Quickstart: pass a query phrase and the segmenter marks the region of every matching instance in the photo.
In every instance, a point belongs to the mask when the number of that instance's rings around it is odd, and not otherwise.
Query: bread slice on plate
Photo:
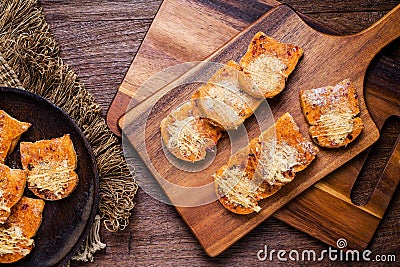
[[[255,97],[259,97],[272,98],[281,92],[285,87],[286,80],[295,68],[299,60],[303,54],[303,50],[301,47],[291,44],[280,42],[262,32],[258,32],[251,41],[245,54],[240,61],[240,65],[243,70],[244,76],[241,78],[243,90]],[[251,79],[251,83],[247,82]]]
[[[280,188],[294,179],[296,173],[306,168],[314,159],[318,151],[316,147],[301,134],[297,125],[289,113],[286,113],[276,121],[274,125],[249,142],[249,145],[238,152],[231,157],[228,163],[215,172],[214,176],[214,183],[217,195],[222,205],[230,211],[239,214],[247,214],[260,211],[259,201],[268,197],[277,192]]]
[[[77,166],[77,157],[70,135],[66,134],[61,137],[48,140],[42,140],[35,142],[21,142],[20,146],[21,160],[23,168],[28,172],[27,180],[28,188],[37,196],[46,200],[58,200],[69,196],[77,186],[79,180],[75,170]]]
[[[13,151],[19,140],[21,135],[28,130],[31,125],[30,123],[18,121],[18,120],[12,117],[3,110],[0,110],[0,163],[4,163],[7,155]]]
[[[204,117],[214,120],[226,130],[237,129],[244,121],[246,119],[251,116],[261,103],[263,99],[259,98],[255,98],[243,91],[239,82],[239,76],[241,72],[240,66],[232,60],[227,62],[227,64],[216,72],[205,85],[199,88],[192,98]]]
[[[23,194],[25,188],[26,180],[26,173],[24,170],[14,169],[10,169],[7,165],[0,164],[0,225],[4,223],[10,214],[11,212],[11,208],[19,201]]]
[[[40,226],[42,219],[42,214],[45,203],[42,199],[35,199],[26,197],[22,197],[18,203],[12,208],[11,214],[4,225],[0,226],[0,263],[10,263],[15,262],[23,258],[30,253],[34,246],[34,241],[32,238],[36,233]]]
[[[174,109],[170,114],[161,121],[160,127],[162,139],[167,149],[176,157],[184,161],[195,162],[199,161],[205,158],[208,150],[212,149],[222,135],[223,130],[209,119],[200,117],[200,114],[194,106],[192,101],[188,101]]]
[[[357,92],[350,79],[346,79],[334,86],[329,86],[308,90],[304,90],[300,91],[300,98],[302,110],[305,117],[310,126],[310,134],[315,143],[323,147],[332,148],[336,148],[346,146],[357,138],[363,130],[363,124],[362,119],[358,116],[360,112]]]

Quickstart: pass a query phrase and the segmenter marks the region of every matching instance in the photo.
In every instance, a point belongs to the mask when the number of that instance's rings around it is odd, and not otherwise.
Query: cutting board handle
[[[400,3],[388,13],[375,23],[368,28],[364,30],[359,33],[351,36],[362,42],[358,45],[364,46],[368,53],[363,53],[371,56],[372,57],[367,59],[370,60],[387,45],[393,41],[400,36]],[[370,41],[373,40],[373,43]]]
[[[394,150],[393,151],[386,166],[385,167],[377,185],[371,196],[369,202],[365,206],[365,208],[371,211],[380,218],[382,218],[387,207],[400,181],[400,135],[397,139]]]

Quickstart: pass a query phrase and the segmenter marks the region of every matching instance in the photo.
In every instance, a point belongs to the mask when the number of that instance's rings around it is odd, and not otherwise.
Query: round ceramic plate
[[[17,262],[7,266],[62,266],[74,255],[88,234],[97,211],[99,183],[97,167],[94,156],[88,142],[78,126],[66,113],[56,106],[38,95],[18,89],[0,87],[0,108],[16,119],[33,124],[29,130],[22,135],[20,141],[34,141],[59,137],[65,134],[70,134],[77,154],[78,164],[76,171],[79,177],[79,184],[69,197],[56,201],[46,201],[41,225],[34,239],[35,246],[29,255]],[[6,161],[6,165],[15,168],[21,168],[19,146],[14,150]],[[26,188],[23,195],[31,197],[36,197]]]

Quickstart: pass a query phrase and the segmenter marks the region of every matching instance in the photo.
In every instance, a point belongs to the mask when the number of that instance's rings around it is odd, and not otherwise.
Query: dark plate
[[[46,201],[42,223],[35,237],[35,246],[31,253],[23,259],[13,264],[9,264],[6,266],[47,266],[64,265],[79,248],[90,229],[97,211],[99,183],[97,167],[90,145],[76,123],[64,112],[56,106],[38,95],[18,89],[0,87],[0,108],[15,118],[32,124],[29,130],[22,135],[20,141],[34,141],[58,137],[69,133],[78,156],[78,165],[76,171],[79,177],[79,184],[73,193],[67,198],[57,201]],[[19,144],[15,150],[5,163],[12,168],[21,168],[19,148]],[[26,188],[24,195],[31,197],[36,197]]]

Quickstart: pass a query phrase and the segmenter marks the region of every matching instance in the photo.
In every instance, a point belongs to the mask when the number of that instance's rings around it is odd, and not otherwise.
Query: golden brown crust
[[[24,170],[12,169],[0,163],[0,224],[3,224],[9,216],[11,212],[11,208],[19,201],[23,194],[26,182],[26,173]]]
[[[277,192],[281,189],[282,185],[271,185],[267,182],[263,182],[260,186],[259,192],[259,196],[263,199],[267,198],[271,196]]]
[[[358,101],[357,91],[349,79],[346,79],[334,86],[329,86],[308,90],[302,90],[300,93],[300,101],[303,113],[307,121],[310,125],[310,134],[315,143],[323,147],[332,148],[336,148],[346,146],[359,136],[363,128],[363,121],[358,116],[360,112]]]
[[[19,121],[12,117],[4,111],[0,109],[0,163],[4,163],[5,159],[9,153],[13,151],[20,137],[24,132],[28,130],[31,125],[30,123],[24,122]]]
[[[162,139],[168,150],[176,157],[182,160],[193,162],[199,161],[205,158],[208,150],[214,147],[219,139],[222,135],[222,129],[214,124],[208,119],[200,117],[197,110],[195,110],[192,101],[188,101],[175,109],[166,117],[161,122],[160,127]]]
[[[226,130],[235,129],[241,125],[244,121],[246,119],[252,115],[263,100],[255,98],[242,91],[238,78],[241,71],[240,67],[235,61],[230,60],[210,78],[206,85],[202,86],[193,94],[192,98],[200,110],[202,116],[209,118],[215,121]]]
[[[220,202],[224,207],[232,212],[239,214],[248,214],[261,209],[258,205],[259,201],[272,195],[278,191],[285,184],[293,180],[295,173],[302,170],[308,166],[316,156],[318,149],[301,134],[297,125],[290,114],[286,113],[276,121],[274,125],[262,133],[260,136],[250,140],[248,146],[240,150],[231,157],[228,163],[215,172],[214,177],[214,182],[215,190]]]
[[[34,142],[21,142],[20,146],[21,156],[21,162],[24,169],[31,171],[36,168],[39,168],[44,165],[47,168],[57,168],[61,167],[64,169],[75,169],[77,165],[77,158],[75,150],[71,139],[69,134],[66,134],[61,137],[49,139],[50,140],[42,140]]]
[[[74,171],[77,165],[77,156],[70,136],[67,134],[61,137],[48,140],[41,140],[33,143],[27,142],[21,142],[20,146],[21,158],[21,162],[23,167],[28,173],[27,181],[28,187],[36,196],[48,200],[58,200],[69,196],[76,187],[79,181],[78,176]]]
[[[24,235],[29,238],[33,237],[36,233],[40,226],[42,219],[42,213],[46,202],[41,199],[36,199],[23,196],[20,200],[12,209],[12,213],[6,223],[7,227],[8,226],[12,225],[20,227],[23,231]]]
[[[228,197],[224,196],[223,196],[219,198],[219,201],[224,207],[225,208],[230,211],[237,214],[244,215],[250,214],[254,212],[254,210],[250,209],[232,202]]]
[[[0,227],[0,236],[5,232],[2,231],[8,230],[19,229],[18,231],[26,239],[18,242],[16,246],[20,249],[25,250],[25,254],[17,253],[19,252],[0,254],[0,263],[10,263],[15,262],[25,257],[26,253],[30,253],[34,246],[33,241],[29,239],[31,239],[36,233],[40,226],[42,219],[42,214],[44,207],[45,203],[43,200],[30,198],[26,197],[22,197],[18,203],[12,208],[12,212],[8,219],[3,227]]]
[[[242,89],[254,97],[260,97],[271,98],[277,95],[284,89],[286,80],[295,68],[299,60],[303,54],[303,49],[295,45],[279,42],[273,38],[268,36],[262,32],[258,32],[251,41],[245,54],[240,61],[240,65],[243,70],[244,76],[239,77],[242,82]],[[252,83],[247,82],[250,79]]]

